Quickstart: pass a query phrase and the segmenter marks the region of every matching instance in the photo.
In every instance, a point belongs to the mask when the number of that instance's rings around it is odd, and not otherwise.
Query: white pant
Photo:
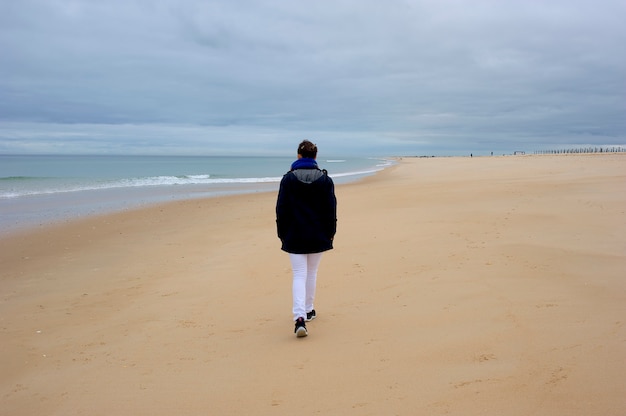
[[[313,301],[315,297],[317,272],[323,253],[297,254],[289,253],[292,266],[293,276],[293,284],[292,288],[293,294],[293,313],[294,321],[301,317],[306,318],[306,313],[314,309]]]

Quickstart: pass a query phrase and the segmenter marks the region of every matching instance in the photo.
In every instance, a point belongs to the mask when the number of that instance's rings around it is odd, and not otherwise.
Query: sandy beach
[[[297,339],[292,332],[290,264],[275,234],[275,192],[177,202],[34,229],[0,238],[0,414],[5,415],[414,415],[625,415],[626,405],[626,154],[451,158],[404,158],[394,167],[357,183],[337,186],[339,224],[334,249],[324,255],[318,279],[317,319],[308,324],[309,337]]]

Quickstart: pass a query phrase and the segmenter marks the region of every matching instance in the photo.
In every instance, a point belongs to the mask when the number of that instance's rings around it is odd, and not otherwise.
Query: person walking
[[[297,151],[297,160],[292,163],[290,171],[284,175],[280,183],[276,207],[277,232],[282,245],[281,249],[289,254],[293,276],[292,282],[294,331],[297,337],[308,336],[306,322],[316,318],[316,312],[314,308],[317,274],[323,252],[333,249],[333,242],[336,231],[337,219],[336,213],[337,205],[333,182],[326,170],[321,170],[316,161],[318,147],[307,139],[299,144]]]

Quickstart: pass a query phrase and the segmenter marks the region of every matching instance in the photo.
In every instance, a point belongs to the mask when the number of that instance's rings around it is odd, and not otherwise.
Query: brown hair
[[[317,154],[317,146],[313,143],[308,140],[304,140],[299,144],[298,149],[298,154],[305,158],[311,158],[315,159]]]

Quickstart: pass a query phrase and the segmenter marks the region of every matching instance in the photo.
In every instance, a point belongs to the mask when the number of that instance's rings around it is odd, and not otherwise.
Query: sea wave
[[[357,171],[353,172],[339,173],[334,173],[336,174],[329,173],[329,175],[333,178],[347,177],[354,176],[361,176],[373,174],[383,169],[381,168],[379,169],[373,169]]]
[[[37,179],[41,179],[41,178],[26,176],[9,176],[7,177],[0,177],[0,182],[15,181],[27,181]]]
[[[127,178],[112,180],[75,181],[59,182],[58,178],[14,177],[6,177],[2,178],[0,189],[0,199],[8,199],[40,195],[47,195],[91,191],[131,188],[165,187],[172,186],[199,186],[203,185],[210,186],[246,184],[279,183],[282,177],[215,177],[209,174],[193,174],[195,175],[171,176],[156,176],[132,178]],[[328,172],[332,178],[346,178],[373,174],[394,163],[388,160],[381,160],[381,162],[370,168],[346,172]],[[341,163],[338,158],[335,163]]]
[[[214,178],[209,175],[189,175],[187,176],[159,176],[139,178],[131,178],[109,181],[75,184],[58,185],[54,187],[41,187],[4,190],[0,190],[0,199],[18,198],[26,196],[43,195],[89,191],[126,188],[151,187],[162,187],[184,185],[208,185],[231,184],[246,184],[279,182],[281,177],[237,178]]]

